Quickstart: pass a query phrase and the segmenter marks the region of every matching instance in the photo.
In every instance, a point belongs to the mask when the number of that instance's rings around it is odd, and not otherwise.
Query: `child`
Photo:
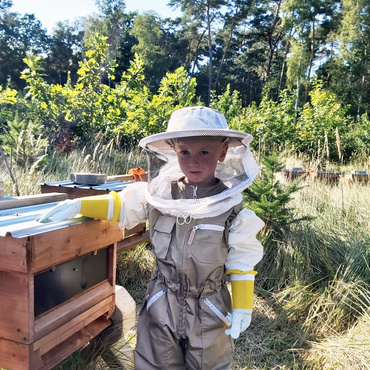
[[[258,168],[249,149],[249,144],[252,138],[249,134],[228,129],[225,117],[220,112],[204,107],[187,107],[175,111],[172,115],[166,132],[149,136],[141,140],[140,145],[148,152],[148,183],[134,183],[118,194],[113,192],[103,197],[89,197],[62,202],[42,217],[41,221],[51,218],[55,220],[68,218],[80,213],[86,216],[117,221],[120,227],[130,228],[148,218],[153,251],[156,258],[156,268],[148,288],[144,304],[139,315],[137,344],[135,352],[135,368],[140,370],[157,369],[229,369],[232,361],[233,340],[250,325],[252,310],[254,278],[256,273],[252,268],[262,259],[263,249],[256,237],[257,232],[263,227],[263,223],[252,211],[242,208],[242,192],[255,178]],[[227,280],[231,280],[232,302],[227,287]]]

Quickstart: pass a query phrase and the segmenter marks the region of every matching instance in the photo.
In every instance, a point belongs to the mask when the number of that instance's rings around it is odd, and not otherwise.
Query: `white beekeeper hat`
[[[237,146],[250,143],[253,139],[251,135],[243,132],[229,129],[225,116],[218,111],[211,108],[199,106],[187,107],[179,109],[173,112],[170,118],[166,132],[151,135],[142,139],[139,144],[144,148],[148,147],[159,150],[163,150],[170,149],[169,140],[180,138],[209,136],[214,137],[216,136],[229,138],[227,142],[229,146]]]
[[[216,110],[200,106],[182,108],[177,110],[171,115],[166,132],[152,135],[142,139],[139,144],[146,150],[148,157],[148,186],[146,192],[146,198],[149,204],[161,212],[178,217],[190,216],[194,218],[214,217],[242,202],[242,191],[250,185],[258,172],[258,166],[248,146],[253,137],[246,133],[229,129],[224,115]],[[228,150],[224,161],[218,162],[215,172],[215,177],[221,181],[227,188],[221,192],[205,198],[187,199],[172,199],[172,184],[177,181],[183,176],[173,144],[176,139],[193,137],[199,138],[206,137],[213,137],[227,138]]]

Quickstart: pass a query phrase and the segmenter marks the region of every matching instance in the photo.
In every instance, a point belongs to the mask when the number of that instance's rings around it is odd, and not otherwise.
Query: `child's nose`
[[[191,166],[195,167],[199,167],[200,166],[200,162],[198,158],[192,158],[191,163],[190,162]]]

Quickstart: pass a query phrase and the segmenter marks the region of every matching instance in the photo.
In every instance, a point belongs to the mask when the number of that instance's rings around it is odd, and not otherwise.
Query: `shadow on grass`
[[[256,287],[257,294],[255,300],[252,322],[250,326],[235,342],[234,360],[232,370],[251,369],[304,369],[305,365],[301,355],[306,350],[308,345],[307,338],[302,329],[299,323],[289,323],[284,311],[275,301],[272,294],[265,291],[260,290]]]

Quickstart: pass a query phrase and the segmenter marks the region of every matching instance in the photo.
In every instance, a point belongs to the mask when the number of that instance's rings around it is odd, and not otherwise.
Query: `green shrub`
[[[277,154],[269,156],[263,156],[261,160],[261,173],[251,186],[244,191],[244,199],[246,206],[255,212],[265,223],[265,227],[260,233],[259,237],[264,247],[264,257],[258,265],[257,270],[259,271],[258,278],[261,284],[264,289],[277,291],[281,289],[289,283],[292,272],[295,268],[295,256],[288,242],[292,225],[310,219],[309,216],[296,217],[296,211],[289,205],[295,193],[301,189],[300,183],[302,179],[299,178],[288,185],[282,185],[276,176],[284,168],[281,160]]]

